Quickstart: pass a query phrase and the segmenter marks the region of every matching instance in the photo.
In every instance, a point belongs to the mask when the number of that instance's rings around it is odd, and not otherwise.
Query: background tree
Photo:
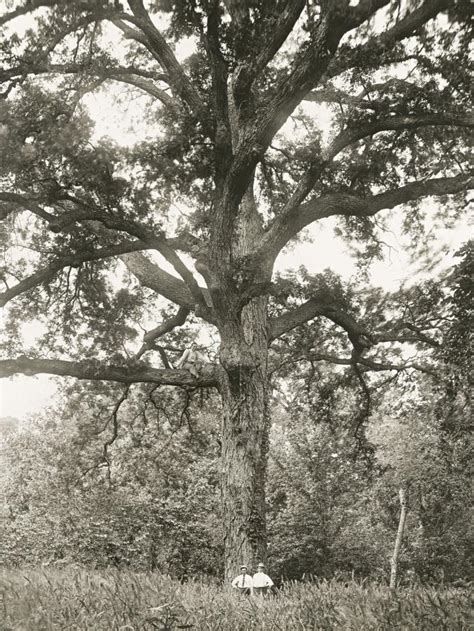
[[[271,560],[277,571],[292,578],[300,578],[302,573],[331,576],[339,571],[386,580],[400,513],[398,493],[401,486],[409,490],[410,508],[400,564],[402,580],[413,579],[435,581],[443,577],[448,581],[472,575],[468,555],[472,533],[469,523],[472,507],[470,492],[472,445],[470,354],[472,321],[469,277],[472,272],[472,248],[469,242],[458,252],[458,263],[440,278],[385,297],[385,308],[396,321],[406,313],[429,330],[432,352],[416,362],[401,362],[404,370],[381,371],[363,359],[359,367],[368,389],[363,391],[347,360],[337,359],[337,336],[319,338],[313,327],[299,327],[273,348],[274,383],[281,415],[274,424],[269,483]],[[377,303],[369,291],[364,311],[368,315]],[[361,424],[369,429],[355,442]],[[457,348],[458,335],[463,335],[463,344]],[[417,343],[415,337],[410,352],[414,354]],[[327,352],[317,352],[323,343]],[[366,416],[368,402],[370,417]]]
[[[112,565],[143,570],[156,570],[176,576],[219,573],[222,553],[219,516],[216,506],[218,502],[218,444],[215,430],[216,420],[206,410],[189,408],[183,418],[179,398],[171,393],[161,393],[159,404],[143,390],[130,397],[122,408],[121,433],[114,442],[110,442],[111,427],[104,427],[102,419],[116,407],[117,387],[101,387],[92,394],[80,388],[70,393],[67,401],[15,431],[5,431],[0,439],[2,506],[1,540],[2,562],[7,565],[64,563],[73,562],[101,567]],[[102,421],[102,432],[98,427],[98,418]],[[109,449],[104,461],[104,445]]]
[[[4,89],[0,118],[2,188],[0,198],[6,248],[2,304],[10,304],[0,375],[47,373],[92,380],[218,389],[222,400],[222,499],[226,573],[231,574],[243,558],[252,562],[266,554],[265,489],[268,449],[268,347],[308,321],[318,333],[327,332],[334,348],[345,353],[332,358],[352,366],[360,379],[360,366],[400,371],[400,364],[379,361],[386,344],[418,340],[430,346],[429,324],[406,313],[389,322],[375,291],[370,312],[364,313],[356,293],[349,295],[330,279],[305,273],[287,280],[273,278],[276,256],[309,225],[328,217],[340,217],[340,230],[370,258],[381,252],[379,214],[395,207],[403,228],[422,244],[423,215],[437,216],[443,224],[457,217],[471,183],[466,147],[469,99],[467,4],[445,0],[419,2],[361,1],[355,6],[345,0],[251,2],[207,0],[191,2],[66,2],[36,1],[4,3],[1,81]],[[111,83],[120,85],[124,95],[144,94],[149,137],[126,149],[96,138],[83,99],[88,92],[101,89],[105,99],[112,98]],[[218,337],[218,356],[196,376],[171,367],[179,351],[174,330],[188,319]],[[26,318],[45,322],[47,331],[32,348],[22,345],[20,325]],[[430,196],[442,196],[442,206],[419,202]],[[186,59],[178,51],[183,40],[193,49]],[[163,310],[163,298],[177,307]],[[315,354],[326,355],[322,344]],[[147,331],[138,342],[140,327]]]

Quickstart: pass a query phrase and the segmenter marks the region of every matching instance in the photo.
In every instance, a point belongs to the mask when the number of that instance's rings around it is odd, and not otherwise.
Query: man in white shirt
[[[242,593],[249,596],[252,592],[253,584],[252,578],[247,572],[247,566],[243,565],[240,568],[241,574],[235,578],[232,582],[232,587],[238,590]]]
[[[265,567],[263,563],[259,563],[257,567],[257,572],[253,576],[253,593],[258,594],[265,595],[270,589],[274,584],[272,580],[268,575],[264,573]]]

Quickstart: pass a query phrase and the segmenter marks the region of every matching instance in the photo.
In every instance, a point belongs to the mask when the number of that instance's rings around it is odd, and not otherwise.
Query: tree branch
[[[217,378],[216,365],[205,365],[201,368],[199,377],[194,377],[188,370],[175,370],[157,369],[141,363],[124,366],[115,366],[92,361],[75,362],[56,359],[42,359],[23,357],[15,359],[0,360],[0,378],[9,377],[19,373],[27,375],[46,374],[74,377],[80,379],[96,381],[112,381],[129,384],[134,383],[154,383],[160,385],[164,385],[188,387],[212,387],[217,386]]]
[[[258,112],[251,112],[251,116],[239,116],[240,112],[236,111],[236,116],[241,119],[238,140],[234,153],[234,158],[228,171],[220,201],[216,209],[212,228],[213,234],[213,246],[216,251],[229,251],[236,214],[240,203],[252,180],[256,166],[263,156],[274,136],[306,94],[312,89],[323,74],[338,45],[340,39],[344,32],[343,19],[336,9],[329,9],[321,18],[313,35],[311,45],[307,45],[296,54],[293,66],[273,92],[274,95],[266,105],[259,108]],[[236,98],[236,109],[239,109],[239,99]],[[244,98],[240,106],[246,102]]]
[[[138,241],[128,241],[117,245],[99,249],[93,252],[86,252],[73,254],[69,256],[59,258],[30,276],[20,281],[19,283],[0,294],[0,307],[4,307],[6,303],[19,295],[53,279],[58,272],[66,267],[77,267],[84,262],[104,259],[130,252],[147,249],[147,245]]]
[[[274,136],[291,113],[306,95],[316,86],[323,76],[328,77],[332,76],[329,70],[340,40],[345,33],[359,24],[381,6],[383,2],[363,2],[360,14],[352,14],[352,20],[346,21],[345,10],[337,3],[325,3],[324,10],[312,37],[311,45],[301,49],[295,56],[295,62],[287,75],[275,89],[273,100],[261,109],[252,126],[245,129],[235,153],[235,158],[227,179],[227,184],[222,206],[226,209],[216,223],[216,233],[224,230],[226,225],[232,225],[231,209],[236,207],[247,189],[255,166],[262,157]],[[420,27],[450,5],[449,0],[428,0],[422,6],[411,13],[386,32],[362,46],[355,49],[349,46],[345,49],[348,57],[343,64],[344,69],[357,65],[358,54],[352,54],[358,51],[362,57],[365,53],[372,64],[377,55],[377,51],[388,49],[395,42],[409,36]],[[293,200],[296,205],[300,204],[311,189],[320,171],[316,168],[313,174],[309,173],[304,185]],[[342,71],[338,70],[334,75]]]
[[[346,8],[346,13],[345,20],[347,31],[356,28],[371,17],[381,8],[389,4],[391,0],[359,0],[358,5],[354,7],[350,7]]]
[[[128,75],[122,75],[118,73],[110,76],[110,79],[120,82],[126,83],[142,90],[158,100],[175,113],[179,111],[178,103],[168,94],[163,90],[156,86],[150,81],[138,76]]]
[[[143,4],[142,0],[129,0],[128,3],[133,15],[123,14],[121,18],[132,23],[140,30],[140,38],[137,40],[145,44],[148,50],[150,51],[167,73],[169,78],[169,83],[173,90],[190,108],[195,113],[202,113],[204,109],[204,104],[198,92],[183,70],[170,47],[167,43],[160,31],[156,28]],[[135,35],[134,39],[138,39]]]
[[[371,335],[349,314],[331,304],[327,298],[312,298],[301,305],[269,321],[267,326],[269,343],[295,328],[318,316],[324,316],[340,326],[347,332],[350,340],[355,348],[367,348],[372,344]]]
[[[354,47],[347,45],[341,47],[337,54],[330,63],[325,74],[325,78],[330,78],[338,75],[353,67],[370,67],[379,60],[380,56],[391,49],[398,42],[413,35],[416,31],[440,13],[452,6],[452,0],[426,0],[421,6],[411,12],[389,29],[377,36],[371,38],[365,43]]]
[[[272,16],[270,23],[265,30],[265,40],[262,48],[252,65],[249,73],[251,77],[257,77],[274,57],[283,45],[288,37],[302,12],[305,5],[305,0],[288,0],[283,10],[278,16]]]
[[[330,86],[309,92],[302,100],[306,101],[320,103],[333,103],[346,104],[360,109],[377,111],[386,106],[386,101],[379,98],[365,98],[375,92],[388,94],[389,93],[401,95],[407,90],[413,90],[417,89],[420,93],[427,88],[424,85],[416,84],[407,80],[394,77],[380,83],[376,83],[365,85],[362,91],[356,95],[352,95],[342,90]],[[440,92],[438,95],[440,99],[445,98]]]
[[[310,300],[295,308],[281,315],[269,320],[267,324],[268,342],[270,343],[284,334],[318,316],[323,314],[325,306],[324,302],[316,299],[310,299]]]
[[[56,232],[67,230],[71,224],[87,221],[95,221],[102,224],[107,228],[122,231],[134,236],[150,247],[155,249],[170,263],[185,282],[194,299],[195,304],[200,306],[203,314],[208,306],[200,288],[195,279],[193,274],[183,262],[160,229],[155,232],[134,221],[125,218],[119,214],[105,212],[89,199],[89,204],[75,197],[66,194],[64,198],[73,202],[78,208],[54,218],[50,223],[50,228]]]
[[[474,117],[469,115],[451,115],[443,113],[435,113],[431,114],[403,116],[392,116],[382,120],[372,121],[366,124],[362,123],[355,128],[347,128],[337,135],[328,148],[323,154],[324,159],[328,161],[332,160],[343,149],[357,141],[384,131],[392,131],[416,129],[421,127],[430,126],[448,126],[465,127],[470,128],[474,127]]]
[[[9,202],[22,207],[49,223],[54,222],[57,218],[52,214],[45,210],[38,204],[36,200],[30,199],[26,196],[10,192],[0,191],[0,202]],[[0,220],[7,218],[15,209],[11,208],[0,209]]]
[[[156,264],[152,262],[146,257],[138,253],[125,254],[121,258],[131,273],[139,280],[140,284],[149,288],[178,305],[194,311],[199,316],[210,322],[214,322],[214,317],[212,313],[212,303],[210,295],[207,289],[203,287],[199,288],[205,300],[207,309],[197,304],[191,292],[186,284],[174,276],[163,270]]]
[[[145,333],[143,337],[143,344],[134,359],[139,359],[147,350],[154,349],[158,350],[166,369],[171,369],[164,348],[155,346],[155,340],[164,335],[170,332],[175,328],[184,324],[190,312],[186,307],[180,307],[175,315],[169,318],[153,329]]]
[[[377,102],[368,101],[358,96],[352,96],[341,90],[330,87],[328,88],[322,89],[309,92],[303,99],[305,101],[319,103],[342,103],[354,106],[362,109],[377,110]]]
[[[351,144],[365,137],[384,131],[415,129],[426,126],[439,125],[448,125],[474,127],[474,118],[470,116],[448,115],[440,113],[418,116],[394,116],[353,127],[344,130],[336,136],[327,149],[323,151],[322,156],[316,156],[303,176],[288,201],[268,229],[262,241],[256,257],[260,260],[270,257],[274,259],[283,246],[305,226],[312,222],[302,221],[307,205],[302,203],[315,185],[325,166],[333,160],[339,152]],[[329,211],[329,214],[321,214],[325,217],[335,214],[347,214]],[[340,199],[332,197],[332,200],[339,204]],[[330,202],[329,198],[325,199]]]
[[[470,175],[459,175],[454,177],[438,178],[413,182],[399,188],[393,189],[380,194],[364,198],[346,193],[336,193],[315,198],[281,214],[270,227],[262,240],[260,249],[254,254],[259,260],[269,256],[276,257],[281,249],[302,229],[315,221],[335,215],[364,217],[371,216],[384,209],[390,209],[402,204],[429,196],[438,196],[458,193],[474,187],[474,178]]]
[[[202,243],[200,239],[185,230],[175,237],[168,238],[164,236],[158,236],[137,223],[123,218],[117,215],[111,215],[103,212],[96,205],[94,209],[88,208],[85,202],[67,195],[65,199],[72,202],[82,208],[64,213],[61,207],[62,214],[55,215],[43,209],[36,199],[31,199],[26,196],[10,192],[0,192],[0,201],[10,202],[38,216],[48,223],[49,227],[53,232],[68,231],[72,224],[87,221],[102,223],[106,228],[125,232],[141,240],[150,248],[159,249],[163,244],[169,249],[196,253],[201,249]],[[6,218],[15,210],[12,208],[0,208],[0,221]]]
[[[267,20],[268,23],[262,35],[262,46],[257,56],[250,59],[247,58],[240,63],[234,72],[233,83],[233,87],[237,103],[240,99],[240,96],[245,97],[255,80],[277,53],[286,40],[303,10],[305,5],[305,0],[289,0],[282,11],[277,15],[272,15]],[[232,6],[240,3],[231,2]],[[230,11],[233,16],[233,22],[237,19]]]
[[[17,17],[24,15],[42,7],[50,7],[59,4],[59,0],[25,0],[24,4],[10,12],[0,16],[0,26],[1,26],[14,19]]]
[[[26,75],[55,74],[81,74],[106,80],[116,81],[128,84],[138,88],[152,96],[174,111],[178,111],[179,107],[177,102],[168,94],[153,83],[152,79],[164,80],[165,75],[144,71],[130,67],[94,67],[92,62],[80,64],[75,63],[57,64],[42,63],[22,65],[6,69],[0,71],[0,82]]]
[[[421,364],[410,360],[402,364],[397,364],[390,362],[377,362],[365,357],[360,357],[357,362],[364,372],[370,371],[379,372],[390,371],[401,372],[411,369],[419,371],[430,375],[436,377],[437,373],[430,366]],[[295,363],[306,361],[324,361],[333,364],[347,366],[353,366],[354,362],[353,357],[341,357],[328,353],[321,353],[309,352],[288,362],[284,362],[272,370],[270,374],[273,374],[285,366]]]
[[[26,209],[36,213],[47,221],[51,230],[55,232],[68,231],[71,225],[75,223],[90,222],[100,223],[107,229],[126,233],[139,239],[150,247],[158,251],[173,265],[180,275],[187,273],[178,260],[175,251],[173,256],[172,251],[179,250],[186,252],[199,252],[202,247],[202,240],[188,232],[184,231],[175,237],[168,238],[160,227],[149,229],[142,224],[126,218],[120,214],[107,212],[98,207],[92,200],[85,201],[67,194],[56,201],[64,200],[72,202],[78,207],[73,210],[57,215],[50,214],[45,211],[40,215],[41,207],[31,206],[31,201],[22,196],[6,193],[6,197],[14,197],[16,203],[23,205]]]
[[[109,484],[111,484],[111,471],[109,453],[109,447],[112,446],[118,437],[119,427],[118,416],[121,406],[127,399],[131,388],[131,384],[125,385],[125,387],[120,397],[114,405],[112,412],[100,433],[102,433],[109,425],[112,420],[112,433],[110,437],[106,439],[103,445],[102,460],[97,466],[101,466],[104,463],[107,468],[107,476]],[[84,476],[90,469],[82,474]]]
[[[201,288],[196,281],[193,274],[183,262],[176,252],[173,246],[178,245],[182,239],[178,238],[168,241],[164,235],[158,235],[137,223],[123,218],[117,213],[112,214],[104,212],[96,206],[89,208],[86,203],[78,199],[68,196],[68,200],[73,202],[80,208],[63,214],[58,217],[45,211],[35,203],[22,196],[9,193],[2,193],[0,198],[19,204],[44,218],[54,232],[68,231],[71,224],[88,221],[102,223],[106,228],[122,231],[135,237],[141,241],[143,247],[134,249],[156,249],[174,268],[185,282],[181,285],[178,279],[162,270],[146,259],[143,255],[139,255],[134,258],[121,258],[138,278],[142,277],[146,286],[147,279],[153,278],[153,289],[179,305],[192,309],[202,317],[209,321],[213,320],[211,309],[212,303],[209,294],[205,288]],[[184,247],[190,242],[189,235],[183,235]],[[197,247],[194,239],[192,247]],[[151,272],[155,267],[155,273]]]
[[[440,342],[425,333],[422,328],[412,323],[402,321],[399,326],[394,329],[399,331],[406,329],[413,332],[410,334],[394,333],[392,328],[392,333],[383,333],[375,335],[377,343],[390,342],[396,342],[423,343],[434,348],[440,348]]]
[[[474,188],[474,177],[469,174],[463,174],[453,177],[439,178],[435,178],[423,181],[412,182],[404,186],[397,189],[393,189],[368,198],[366,207],[359,216],[371,216],[383,209],[389,209],[404,203],[428,196],[439,196],[459,193]]]
[[[311,45],[304,46],[295,56],[292,68],[275,89],[273,99],[253,117],[251,123],[246,124],[241,131],[233,162],[228,174],[222,197],[221,209],[216,215],[213,230],[216,236],[222,235],[220,246],[228,246],[223,237],[230,234],[235,211],[249,185],[255,167],[268,147],[272,139],[288,117],[309,91],[315,87],[325,73],[343,35],[363,21],[385,3],[381,2],[364,2],[360,9],[360,13],[353,13],[348,22],[345,12],[338,3],[329,2],[324,4],[319,22],[311,36]],[[437,13],[439,9],[434,12],[430,10],[414,13],[414,17],[405,20],[402,27],[393,27],[390,37],[400,36]],[[313,186],[322,169],[316,166],[309,171],[291,203],[296,206],[302,203]],[[441,0],[432,0],[437,8]]]
[[[388,3],[388,0],[366,0],[359,6],[348,10],[347,6],[343,7],[334,2],[327,2],[322,5],[320,19],[314,31],[311,35],[311,41],[306,43],[294,56],[295,62],[287,75],[275,89],[275,96],[266,109],[262,118],[258,121],[259,133],[258,143],[266,149],[277,131],[296,107],[323,76],[339,45],[340,40],[345,33],[360,25],[381,7]]]
[[[139,30],[135,29],[131,27],[122,19],[116,17],[110,21],[121,30],[123,34],[126,39],[131,39],[135,41],[144,45],[158,62],[160,60],[156,57],[156,53],[152,49],[145,35]],[[126,17],[132,20],[131,16],[121,16]]]
[[[190,311],[184,307],[180,307],[175,315],[165,321],[161,324],[145,334],[143,340],[149,347],[158,338],[170,332],[175,328],[184,324]]]
[[[237,26],[238,30],[244,30],[249,20],[249,9],[246,2],[243,0],[224,0],[224,3],[231,17],[232,22]]]
[[[232,159],[232,138],[229,114],[228,91],[227,87],[228,79],[228,70],[227,63],[221,49],[219,28],[221,10],[219,0],[213,0],[208,3],[206,29],[202,36],[209,60],[210,70],[212,81],[212,91],[214,115],[214,138],[215,172],[216,189],[220,188],[225,177]]]

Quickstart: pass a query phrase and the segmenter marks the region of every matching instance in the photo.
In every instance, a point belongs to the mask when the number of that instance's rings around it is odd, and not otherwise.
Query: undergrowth
[[[331,582],[286,585],[276,596],[265,598],[246,598],[227,589],[197,581],[182,584],[168,577],[152,573],[136,573],[124,571],[90,571],[77,568],[47,569],[41,570],[2,570],[0,582],[0,628],[4,631],[41,631],[54,630],[127,631],[150,630],[171,631],[182,629],[197,631],[292,630],[351,630],[360,631],[401,629],[414,631],[443,629],[450,631],[472,629],[473,620],[470,616],[472,604],[468,590],[423,588],[405,588],[392,595],[386,587],[353,583],[346,585]]]

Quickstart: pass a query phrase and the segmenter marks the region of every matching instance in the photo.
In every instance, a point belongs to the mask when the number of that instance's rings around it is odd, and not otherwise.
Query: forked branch
[[[204,301],[198,302],[186,283],[162,269],[148,258],[138,253],[131,253],[120,257],[131,273],[137,278],[141,285],[149,288],[178,305],[194,311],[200,316],[210,322],[214,322],[214,317],[212,311],[212,301],[208,290],[204,287],[199,287],[199,291]]]

